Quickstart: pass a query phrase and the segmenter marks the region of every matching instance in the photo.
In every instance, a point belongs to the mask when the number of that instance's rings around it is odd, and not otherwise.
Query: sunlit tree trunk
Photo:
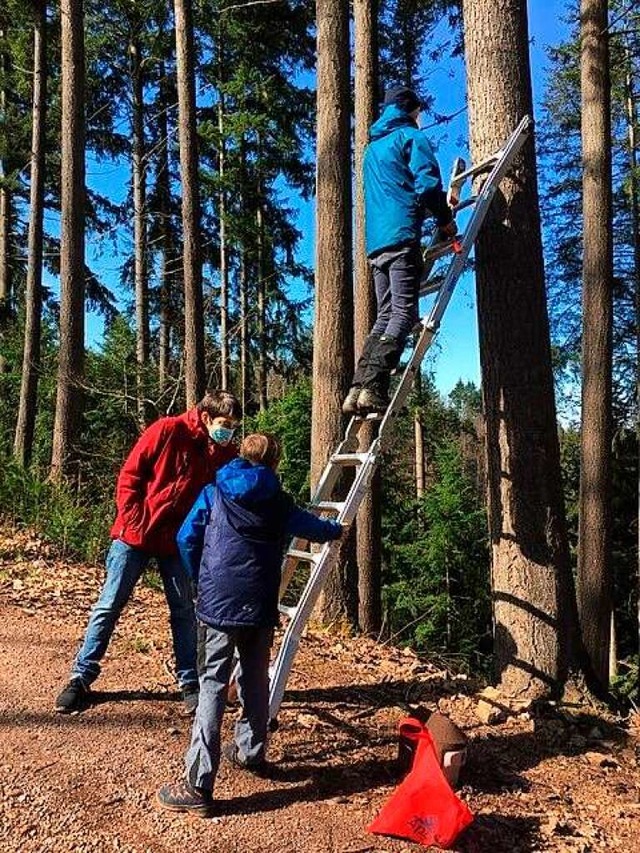
[[[364,150],[368,140],[368,131],[376,116],[377,70],[377,0],[353,0],[355,54],[354,58],[355,148],[355,318],[355,353],[359,354],[375,318],[376,308],[372,277],[366,256],[364,236],[364,200],[362,166]],[[381,625],[381,478],[379,468],[372,478],[370,490],[364,498],[357,516],[357,541],[356,550],[358,570],[359,626],[364,633],[378,635]],[[361,448],[369,447],[378,427],[372,423],[364,423],[360,430]]]
[[[608,691],[610,634],[612,599],[611,536],[611,433],[612,325],[613,306],[612,293],[613,267],[611,172],[611,135],[607,0],[581,0],[581,108],[583,175],[583,268],[582,395],[580,492],[577,590],[582,638],[599,692]]]
[[[175,0],[175,17],[179,120],[180,165],[182,190],[184,312],[185,326],[185,381],[187,406],[192,407],[203,394],[205,387],[205,365],[202,273],[199,247],[200,231],[200,212],[198,186],[198,148],[197,144],[194,51],[194,45],[191,0]]]
[[[314,328],[311,475],[312,489],[317,484],[329,456],[341,438],[344,425],[340,407],[353,371],[353,315],[350,140],[349,53],[349,5],[347,0],[317,0],[317,151],[315,301]],[[347,573],[348,560],[338,562],[328,579],[316,613],[325,623],[347,618],[354,585]]]
[[[491,538],[496,664],[504,693],[536,699],[560,689],[567,673],[572,590],[563,501],[541,239],[534,144],[530,138],[509,178],[503,181],[476,244],[476,272],[483,392],[487,432],[489,525]],[[472,160],[478,162],[499,149],[525,114],[532,115],[526,0],[464,0],[463,7]]]
[[[84,259],[85,241],[85,135],[84,90],[85,73],[83,0],[61,0],[62,94],[61,177],[60,323],[59,363],[50,478],[56,482],[69,472],[74,440],[79,431],[82,407],[82,386],[84,375],[84,349],[85,275]]]

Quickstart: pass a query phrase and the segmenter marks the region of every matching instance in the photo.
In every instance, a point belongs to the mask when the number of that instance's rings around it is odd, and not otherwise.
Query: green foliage
[[[97,562],[104,552],[107,541],[105,522],[112,512],[112,495],[99,501],[77,492],[69,485],[57,486],[45,481],[41,473],[36,470],[25,471],[11,459],[0,459],[0,512],[5,519],[14,524],[29,526],[58,547],[63,555],[91,562]]]
[[[304,505],[309,501],[310,444],[311,440],[311,398],[312,392],[311,381],[307,378],[299,381],[288,389],[281,399],[274,401],[265,412],[260,413],[246,423],[246,431],[252,430],[272,432],[283,442],[283,455],[279,469],[284,487],[292,494],[296,501]]]
[[[490,607],[486,515],[477,498],[473,480],[465,473],[459,448],[454,440],[446,440],[436,449],[431,483],[423,498],[408,505],[406,521],[393,543],[387,534],[389,583],[385,587],[385,604],[389,614],[391,632],[423,651],[438,651],[459,655],[468,660],[476,657],[479,640],[490,634]]]

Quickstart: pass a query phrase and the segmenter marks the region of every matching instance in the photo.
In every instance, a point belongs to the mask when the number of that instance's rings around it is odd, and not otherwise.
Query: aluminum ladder
[[[468,169],[459,157],[454,165],[448,190],[448,200],[456,215],[465,208],[474,208],[464,232],[446,243],[438,241],[438,229],[434,229],[432,240],[424,251],[424,270],[420,284],[420,295],[437,294],[429,314],[420,321],[417,341],[385,414],[351,418],[342,441],[329,459],[314,494],[309,508],[329,515],[348,527],[354,520],[369,486],[380,456],[389,425],[401,412],[424,357],[432,342],[457,283],[465,268],[467,260],[495,193],[529,135],[533,123],[531,117],[525,116],[504,147],[481,163]],[[294,539],[284,557],[280,593],[280,612],[289,619],[279,650],[271,667],[269,712],[272,728],[276,727],[277,716],[302,633],[310,617],[328,575],[338,556],[341,541],[327,543],[318,550],[312,550],[307,543]],[[300,563],[310,566],[309,576],[296,606],[290,607],[282,604],[282,598]],[[366,450],[358,449],[358,433],[362,424],[369,420],[379,421],[379,431]],[[461,202],[461,192],[464,184],[485,173],[489,174],[477,193]],[[446,274],[435,283],[429,279],[437,258],[452,253]],[[345,497],[336,498],[334,492],[346,468],[355,474]]]

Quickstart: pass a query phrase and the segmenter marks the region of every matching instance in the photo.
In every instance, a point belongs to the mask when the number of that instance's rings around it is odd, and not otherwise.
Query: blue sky
[[[437,387],[444,394],[448,394],[458,380],[471,380],[479,385],[479,363],[475,301],[473,281],[470,275],[461,281],[444,318],[429,358],[429,367],[433,370]],[[532,75],[535,102],[537,106],[543,96],[548,63],[546,56],[546,47],[560,43],[567,36],[567,26],[561,19],[565,14],[568,0],[528,0]],[[131,250],[131,236],[120,231],[114,241],[87,241],[87,260],[109,287],[121,297],[121,308],[132,295],[120,292],[119,283],[120,267]],[[464,106],[465,79],[462,59],[441,64],[427,72],[429,92],[434,96],[434,110],[441,114],[452,114]],[[444,177],[448,176],[453,159],[459,155],[467,158],[467,152],[460,145],[467,137],[467,116],[464,112],[446,126],[428,132],[436,148]],[[126,166],[106,162],[98,163],[90,159],[87,164],[87,182],[89,186],[109,195],[116,203],[125,197],[130,176]],[[299,205],[298,225],[304,236],[300,246],[299,259],[313,267],[314,206],[310,203]],[[86,328],[86,342],[92,347],[100,344],[103,325],[101,319],[89,312]],[[49,285],[57,289],[57,283],[49,281]]]

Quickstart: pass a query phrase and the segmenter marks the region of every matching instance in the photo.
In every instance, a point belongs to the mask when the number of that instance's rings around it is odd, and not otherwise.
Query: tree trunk
[[[549,694],[561,686],[567,674],[568,633],[572,591],[563,501],[541,239],[534,144],[530,138],[511,176],[502,183],[476,245],[476,271],[482,376],[487,433],[489,526],[491,539],[496,663],[504,693],[534,698]],[[472,159],[476,163],[500,148],[524,114],[532,114],[526,0],[463,0]]]
[[[47,65],[46,58],[46,0],[41,0],[34,8],[34,61],[32,119],[32,138],[27,272],[25,298],[25,320],[23,361],[18,415],[14,443],[14,456],[22,466],[29,466],[32,455],[40,361],[42,295],[43,226],[44,206],[46,102]]]
[[[637,123],[635,80],[633,59],[628,37],[625,44],[625,59],[627,67],[625,76],[626,92],[626,112],[628,125],[629,175],[628,187],[630,199],[634,261],[636,339],[636,434],[637,446],[640,450],[640,208],[638,174],[637,143],[636,127]],[[637,533],[638,537],[637,560],[637,584],[640,591],[640,463],[639,461],[637,490],[638,498]],[[640,647],[640,595],[637,595],[637,626],[639,633],[639,649]],[[640,666],[638,672],[638,689],[640,693]]]
[[[229,381],[228,313],[228,299],[229,285],[228,262],[226,193],[224,184],[225,176],[225,149],[224,126],[224,97],[221,93],[218,106],[219,156],[218,174],[220,183],[219,200],[219,230],[220,252],[220,338],[221,378],[220,387],[224,390],[228,389]]]
[[[317,126],[316,271],[314,327],[312,430],[311,451],[311,488],[316,486],[330,454],[342,438],[344,420],[341,414],[341,404],[347,390],[353,367],[353,323],[350,139],[349,56],[349,5],[347,0],[317,0]],[[347,576],[349,561],[338,562],[328,579],[316,612],[325,623],[347,617],[353,592],[351,578]]]
[[[268,404],[267,381],[267,359],[266,310],[267,290],[266,285],[265,240],[264,218],[261,181],[258,183],[258,204],[256,214],[257,240],[257,320],[258,342],[257,379],[259,406],[261,412],[266,411]]]
[[[582,396],[578,560],[577,585],[581,635],[598,692],[607,693],[609,681],[609,651],[612,597],[611,542],[611,504],[612,290],[613,268],[611,174],[611,135],[607,0],[581,0],[581,116],[583,163],[583,271]]]
[[[7,183],[8,177],[8,170],[5,156],[0,156],[0,335],[6,329],[10,316],[11,274],[10,257],[11,211],[10,189]],[[6,23],[3,19],[0,23],[0,61],[2,80],[0,87],[0,121],[6,125],[6,80],[8,69],[8,54],[9,46]],[[0,373],[5,372],[7,368],[4,356],[0,353]],[[8,150],[8,138],[5,143]]]
[[[136,334],[137,392],[138,417],[142,427],[147,425],[146,388],[144,378],[149,356],[149,320],[147,266],[146,199],[146,182],[143,91],[144,85],[141,63],[140,46],[137,39],[132,39],[129,49],[131,67],[132,107],[132,173],[134,216],[134,271]]]
[[[156,181],[160,223],[161,249],[159,324],[158,382],[161,395],[166,389],[168,384],[171,344],[171,328],[172,324],[171,307],[175,262],[171,220],[168,122],[167,117],[167,105],[171,103],[166,78],[165,64],[161,62],[159,67],[160,87],[160,106],[158,120],[159,148]]]
[[[82,402],[82,385],[84,373],[84,318],[85,304],[84,230],[85,200],[84,32],[83,0],[61,0],[62,93],[61,174],[61,243],[60,266],[60,338],[57,392],[50,477],[56,482],[69,473],[74,438],[79,434]]]
[[[419,501],[424,495],[425,487],[425,470],[424,449],[423,428],[420,411],[416,410],[414,417],[414,434],[415,456],[415,475],[416,497]]]
[[[176,53],[179,113],[179,138],[182,193],[184,312],[185,322],[185,379],[187,408],[194,406],[205,390],[205,365],[202,273],[199,249],[200,230],[200,217],[198,187],[198,149],[197,140],[193,28],[191,0],[175,0]]]
[[[355,352],[359,354],[375,319],[376,304],[371,272],[366,257],[364,234],[364,200],[362,168],[364,152],[368,139],[368,131],[376,116],[377,70],[377,0],[354,0],[353,7],[355,37],[354,78],[355,128],[355,307]],[[358,569],[359,625],[364,634],[379,635],[382,617],[381,590],[381,479],[379,468],[372,479],[369,493],[364,497],[358,513],[356,533],[357,537],[356,552]],[[377,424],[363,423],[359,435],[362,448],[369,446],[375,435]]]
[[[249,346],[248,337],[248,281],[246,259],[246,250],[243,245],[240,250],[239,282],[240,300],[240,382],[242,411],[246,413],[246,409],[248,398],[248,372],[249,354],[248,350]]]

